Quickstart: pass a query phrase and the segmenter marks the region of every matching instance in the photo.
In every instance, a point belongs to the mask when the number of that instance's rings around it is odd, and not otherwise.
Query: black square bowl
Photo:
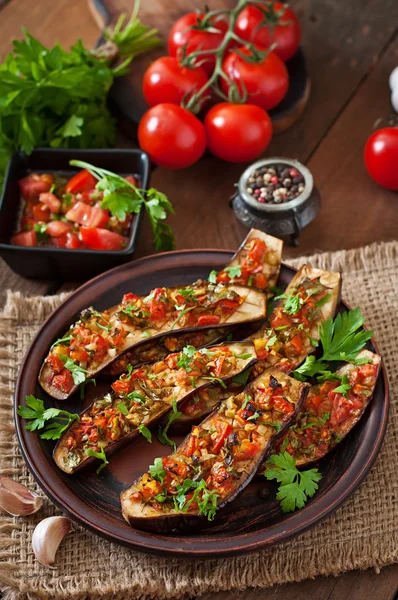
[[[0,200],[0,255],[15,272],[25,277],[45,279],[70,280],[76,281],[88,279],[102,272],[132,259],[140,226],[143,216],[144,206],[134,219],[130,231],[127,247],[120,251],[111,251],[38,247],[23,247],[11,245],[9,240],[15,231],[16,224],[21,208],[21,201],[18,180],[32,172],[51,173],[60,173],[71,176],[79,170],[69,165],[69,160],[76,159],[85,161],[97,166],[125,176],[131,174],[138,176],[140,188],[146,190],[148,186],[150,164],[148,155],[140,150],[128,149],[36,149],[29,155],[22,153],[14,153],[10,160],[5,178],[2,196]]]

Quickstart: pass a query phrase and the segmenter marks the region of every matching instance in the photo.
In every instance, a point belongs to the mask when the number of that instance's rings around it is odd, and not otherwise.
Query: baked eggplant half
[[[120,304],[101,313],[90,307],[81,312],[80,318],[61,339],[53,344],[39,374],[39,381],[46,393],[59,400],[65,400],[77,389],[78,385],[94,377],[126,350],[141,345],[146,341],[162,337],[166,334],[172,334],[225,327],[264,319],[266,312],[266,296],[264,292],[247,287],[236,285],[220,285],[205,281],[199,281],[194,284],[177,288],[157,288],[144,297],[139,297],[134,294],[125,294]]]
[[[214,275],[216,283],[232,283],[252,286],[270,293],[270,289],[275,285],[279,274],[283,244],[282,240],[270,236],[258,230],[252,228],[242,244],[225,269]],[[225,329],[203,331],[176,336],[166,336],[162,339],[153,341],[129,350],[120,356],[105,369],[104,375],[117,376],[126,370],[128,364],[133,366],[159,360],[171,352],[181,351],[186,345],[192,345],[198,348],[221,342],[229,332]]]
[[[268,235],[256,229],[251,229],[249,233],[241,245],[237,252],[233,257],[227,267],[222,270],[218,273],[214,273],[214,278],[217,283],[233,283],[248,286],[252,286],[265,291],[271,296],[271,288],[276,285],[280,269],[283,245],[283,241],[277,238]]]
[[[301,364],[309,354],[315,350],[313,342],[319,340],[319,325],[334,315],[340,298],[341,284],[341,273],[324,271],[304,264],[295,275],[268,320],[261,329],[250,336],[255,345],[258,361],[254,366],[250,376],[253,378],[273,366],[288,373]],[[215,388],[209,394],[205,388],[184,401],[180,407],[181,417],[173,423],[173,429],[180,431],[187,430],[194,422],[198,422],[213,410],[220,398]],[[234,394],[241,389],[237,383],[229,384],[229,391]]]
[[[178,405],[184,398],[195,390],[214,382],[221,382],[243,371],[256,360],[253,343],[247,342],[228,343],[206,349],[197,350],[192,346],[188,346],[178,353],[169,354],[164,360],[144,365],[135,369],[131,368],[114,383],[110,392],[95,400],[65,432],[55,447],[53,457],[58,467],[69,475],[95,459],[96,454],[104,452],[108,455],[141,433],[149,435],[149,428],[170,411],[176,410]]]
[[[299,413],[295,422],[278,442],[276,446],[276,452],[285,450],[293,456],[297,466],[304,466],[321,458],[333,449],[351,430],[362,416],[372,398],[381,365],[381,357],[367,350],[362,350],[357,357],[357,361],[369,361],[364,364],[347,363],[336,371],[337,377],[330,377],[325,381],[312,386],[301,411]]]
[[[277,369],[273,369],[261,375],[240,393],[225,400],[199,426],[194,426],[191,432],[174,453],[157,460],[143,476],[121,494],[122,515],[132,526],[143,530],[161,532],[182,531],[195,527],[195,531],[213,518],[215,514],[234,499],[246,486],[256,473],[259,466],[267,455],[276,437],[281,434],[294,418],[304,401],[309,388],[307,384],[300,383]]]

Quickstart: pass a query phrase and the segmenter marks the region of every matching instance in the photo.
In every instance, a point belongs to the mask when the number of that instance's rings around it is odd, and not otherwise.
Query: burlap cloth
[[[0,549],[3,560],[0,570],[0,580],[5,600],[39,599],[144,599],[187,598],[205,592],[242,589],[251,586],[262,588],[289,581],[297,581],[322,575],[337,575],[347,570],[373,567],[377,570],[398,560],[398,335],[396,324],[398,305],[398,242],[374,245],[357,250],[320,254],[304,259],[313,265],[334,270],[342,270],[344,275],[343,293],[346,300],[354,306],[359,305],[366,316],[366,322],[374,329],[389,375],[391,390],[391,410],[387,436],[375,465],[366,481],[340,509],[323,523],[297,538],[266,551],[229,559],[198,561],[154,557],[131,551],[97,537],[76,525],[74,533],[65,538],[57,554],[57,570],[47,570],[35,561],[31,546],[31,538],[34,527],[42,518],[59,512],[47,499],[40,513],[27,518],[1,517],[0,522]],[[11,411],[15,381],[19,364],[35,332],[45,316],[60,303],[60,296],[24,299],[19,293],[9,292],[0,330],[0,432],[1,438],[0,473],[36,488],[22,457],[15,437]],[[305,260],[289,261],[296,266]]]

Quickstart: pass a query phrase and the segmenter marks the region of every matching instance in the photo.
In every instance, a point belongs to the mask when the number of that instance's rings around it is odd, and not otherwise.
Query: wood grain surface
[[[398,3],[393,0],[297,0],[293,5],[300,16],[303,28],[303,44],[313,85],[309,105],[300,119],[291,130],[275,137],[266,154],[292,156],[309,163],[322,196],[322,208],[318,219],[303,232],[299,249],[285,248],[285,257],[322,250],[359,246],[377,240],[386,240],[398,237],[398,220],[395,215],[398,195],[380,188],[367,177],[362,160],[363,145],[377,117],[387,116],[391,111],[388,87],[389,70],[398,63]],[[176,232],[178,248],[207,247],[235,248],[244,235],[244,229],[235,219],[226,202],[243,167],[227,165],[206,156],[199,164],[184,172],[172,172],[158,168],[151,182],[168,194],[176,209],[172,224]],[[47,45],[57,40],[69,47],[80,35],[87,45],[94,45],[99,31],[86,3],[81,0],[44,0],[34,3],[29,0],[11,0],[0,11],[0,57],[11,49],[12,39],[19,37],[22,24]],[[213,594],[200,597],[205,600],[246,600],[280,598],[286,600],[392,600],[398,591],[398,569],[398,565],[384,569],[379,575],[373,571],[351,572],[336,578],[321,578],[296,584],[287,584],[271,590]],[[1,263],[0,268],[0,297],[7,287],[23,290],[26,294],[52,292],[63,282],[37,282],[24,280],[13,274]],[[156,19],[166,11],[170,21],[186,10],[202,6],[201,0],[153,0],[141,3],[143,12],[151,10]],[[152,252],[150,228],[146,224],[141,233],[137,257]],[[108,0],[115,17],[122,8],[130,10],[131,0]]]

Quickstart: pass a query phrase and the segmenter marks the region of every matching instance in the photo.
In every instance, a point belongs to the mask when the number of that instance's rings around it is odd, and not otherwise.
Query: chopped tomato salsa
[[[23,204],[23,210],[17,233],[11,237],[10,243],[19,246],[68,248],[66,249],[121,250],[126,247],[133,216],[129,213],[123,221],[101,207],[103,192],[96,189],[97,179],[86,170],[82,170],[68,180],[58,175],[33,173],[18,181]],[[136,180],[132,175],[125,178],[136,185]]]
[[[269,280],[274,278],[279,269],[280,258],[275,250],[268,248],[265,242],[261,239],[253,237],[249,240],[238,253],[236,264],[233,260],[231,265],[218,273],[216,279],[217,283],[229,283],[231,282],[255,287],[264,290],[269,286]]]

